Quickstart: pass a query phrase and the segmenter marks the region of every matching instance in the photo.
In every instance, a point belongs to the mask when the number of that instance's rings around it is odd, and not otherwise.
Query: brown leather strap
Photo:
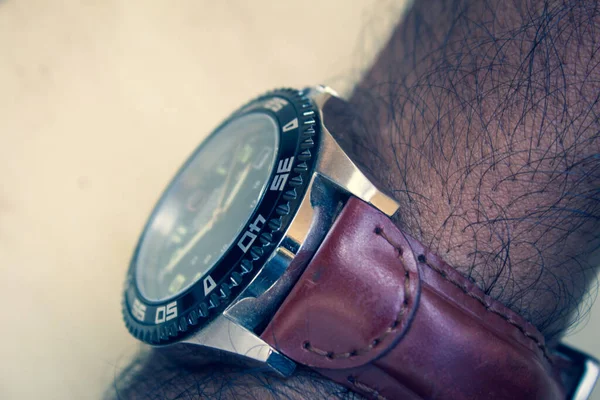
[[[370,398],[381,399],[564,399],[565,395],[553,367],[553,362],[540,333],[530,323],[484,293],[471,282],[416,241],[402,232],[382,213],[358,199],[351,198],[307,268],[262,335],[263,339],[295,361],[312,367],[324,375]]]

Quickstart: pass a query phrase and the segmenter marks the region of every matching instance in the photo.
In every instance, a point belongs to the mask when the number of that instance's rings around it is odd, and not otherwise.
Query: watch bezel
[[[252,280],[264,265],[282,239],[304,197],[315,166],[314,147],[320,133],[318,115],[312,102],[297,89],[279,89],[258,97],[236,111],[224,121],[199,145],[182,165],[161,196],[148,219],[136,246],[128,271],[123,302],[123,313],[127,328],[136,338],[153,345],[170,344],[203,327],[223,311]],[[137,285],[136,271],[141,241],[170,187],[211,136],[218,133],[226,124],[249,113],[264,113],[273,117],[279,127],[279,147],[276,160],[265,191],[244,228],[224,255],[202,278],[180,293],[160,301],[154,301],[144,298]],[[245,246],[250,243],[245,253],[237,243],[243,238]],[[209,276],[216,285],[204,285]],[[280,185],[283,174],[288,174],[284,185]],[[288,171],[280,166],[291,166]]]

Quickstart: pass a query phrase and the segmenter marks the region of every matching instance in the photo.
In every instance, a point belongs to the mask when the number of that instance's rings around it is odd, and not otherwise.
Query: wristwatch
[[[492,298],[392,222],[390,218],[400,206],[370,181],[333,138],[349,127],[349,106],[333,90],[319,85],[303,90],[284,89],[272,91],[246,104],[230,116],[193,152],[165,191],[148,220],[132,258],[124,288],[123,313],[126,326],[134,337],[153,346],[192,346],[232,354],[246,365],[261,367],[288,377],[299,363],[371,399],[587,399],[599,373],[596,360],[566,345],[548,346],[536,327]]]

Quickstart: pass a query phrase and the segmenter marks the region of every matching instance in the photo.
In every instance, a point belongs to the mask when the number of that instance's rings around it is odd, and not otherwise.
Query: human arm
[[[568,101],[570,85],[557,85],[552,78],[545,91],[533,90],[547,81],[537,77],[551,76],[556,70],[549,61],[523,69],[523,75],[516,74],[532,52],[527,46],[530,30],[543,32],[533,50],[544,48],[544,41],[556,34],[579,28],[585,24],[567,20],[567,28],[543,29],[545,12],[538,2],[525,14],[500,2],[437,2],[418,3],[398,29],[371,71],[359,85],[351,101],[360,117],[353,128],[338,138],[384,187],[394,192],[402,207],[396,219],[397,223],[466,275],[471,277],[490,294],[529,318],[551,338],[569,324],[568,316],[577,306],[593,269],[598,209],[594,190],[598,185],[597,164],[585,152],[598,153],[597,129],[588,130],[596,122],[593,97],[585,108],[580,100],[563,105],[570,120],[561,122],[564,129],[558,130],[553,102],[540,110],[533,105],[544,104],[549,92]],[[217,366],[185,368],[154,352],[152,365],[144,361],[141,371],[121,387],[124,397],[149,397],[148,390],[160,398],[183,396],[241,396],[231,388],[258,398],[265,396],[327,398],[335,393],[347,395],[347,391],[303,371],[284,382],[271,376]],[[587,84],[584,89],[597,92],[593,52],[587,57],[576,58],[575,64],[590,69],[581,75],[593,77],[588,80],[575,73],[571,76]],[[561,160],[569,160],[589,182],[580,192],[580,181],[571,182],[573,168],[558,168]],[[580,225],[567,226],[575,213],[560,215],[570,209],[587,214]],[[537,154],[542,148],[536,165],[523,154]],[[555,139],[542,127],[549,122],[554,129]],[[585,109],[592,120],[579,120],[571,115],[585,115]],[[548,57],[562,65],[568,62],[548,53]],[[574,143],[582,138],[581,132],[586,132],[585,145]],[[505,53],[494,57],[495,45]],[[559,11],[569,4],[554,3]],[[580,44],[580,53],[587,47],[585,41]],[[513,65],[517,71],[504,71]]]

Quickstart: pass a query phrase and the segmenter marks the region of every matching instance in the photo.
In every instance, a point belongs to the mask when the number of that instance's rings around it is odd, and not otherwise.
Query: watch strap
[[[549,351],[540,332],[523,318],[481,291],[476,285],[408,235],[399,230],[390,219],[378,210],[353,196],[347,203],[320,247],[302,275],[261,336],[269,344],[298,363],[310,366],[322,374],[370,398],[389,399],[564,399],[565,394],[559,379],[559,362]]]

